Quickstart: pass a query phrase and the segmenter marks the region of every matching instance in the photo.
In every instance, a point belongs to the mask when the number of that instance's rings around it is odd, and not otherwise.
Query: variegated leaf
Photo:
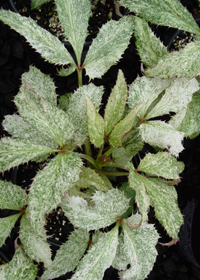
[[[37,265],[36,265],[25,255],[23,251],[22,246],[19,246],[18,250],[17,248],[14,255],[11,261],[10,262],[0,266],[0,279],[5,280],[11,280],[9,279],[16,280],[32,280],[36,278],[37,272]]]
[[[123,147],[117,147],[117,149],[116,147],[112,153],[112,158],[114,159],[115,163],[121,164],[122,165],[126,165],[128,161],[129,162],[132,158],[132,156],[125,151],[127,150]]]
[[[21,213],[13,215],[6,217],[0,218],[0,248],[5,242],[6,238],[10,235],[11,231],[13,228],[15,224],[19,217],[20,217]]]
[[[57,74],[62,77],[65,77],[70,75],[76,70],[76,66],[71,64],[68,68],[63,68],[62,66],[62,68],[57,70]]]
[[[87,30],[89,18],[91,15],[91,1],[87,0],[55,0],[56,5],[56,9],[58,13],[58,16],[65,34],[68,39],[68,40],[72,46],[76,56],[77,61],[79,66],[81,62],[81,56],[83,48],[86,38],[88,34]]]
[[[138,228],[134,230],[132,230],[123,222],[124,241],[123,250],[126,257],[131,267],[128,269],[119,273],[120,279],[124,280],[128,280],[132,279],[137,280],[141,280],[145,279],[152,269],[157,256],[157,251],[155,247],[158,241],[159,236],[156,230],[152,224],[144,223]]]
[[[137,50],[142,62],[148,67],[152,67],[157,64],[157,62],[158,58],[163,56],[163,55],[167,54],[167,49],[162,43],[154,34],[151,29],[148,25],[147,22],[138,17],[135,17],[135,20],[134,35],[136,39],[136,44]]]
[[[124,6],[133,12],[150,22],[157,25],[163,25],[183,30],[194,33],[200,35],[199,28],[192,16],[185,7],[183,7],[181,3],[177,0],[161,0],[163,1],[155,0],[121,0],[120,5]]]
[[[71,121],[65,112],[54,106],[46,100],[42,98],[32,90],[27,83],[22,85],[19,94],[15,97],[14,101],[18,108],[20,115],[26,120],[34,127],[43,133],[47,135],[52,139],[58,143],[62,148],[72,136],[74,132],[74,127]]]
[[[34,9],[44,4],[45,3],[52,1],[50,0],[31,0],[31,9]]]
[[[100,238],[98,242],[92,246],[88,253],[86,254],[80,262],[77,268],[75,273],[71,279],[74,280],[86,279],[89,280],[102,280],[103,278],[104,272],[112,263],[116,253],[118,242],[118,226],[116,225],[110,232],[103,234],[105,235],[101,238]]]
[[[61,206],[65,214],[74,226],[77,227],[83,228],[89,231],[90,230],[97,229],[108,226],[113,223],[117,222],[117,217],[122,215],[129,207],[129,201],[123,193],[117,189],[112,189],[107,192],[96,191],[92,198],[92,200],[96,207],[92,207],[88,205],[87,201],[79,197],[69,197],[63,201],[63,203]]]
[[[47,268],[51,266],[52,262],[51,257],[51,250],[46,240],[36,234],[30,224],[28,217],[29,213],[25,213],[27,214],[23,215],[21,220],[20,227],[20,241],[22,242],[26,255],[30,257],[32,259],[38,262],[43,262],[45,267]]]
[[[127,116],[116,125],[113,130],[109,137],[109,141],[110,143],[113,147],[117,147],[122,146],[122,138],[124,135],[126,133],[131,130],[135,120],[135,118],[140,110],[144,105],[143,103],[138,105],[137,105],[129,112]]]
[[[126,103],[127,93],[127,87],[126,83],[125,78],[122,71],[120,69],[119,71],[115,87],[112,90],[107,103],[104,116],[105,124],[105,134],[107,135],[111,132],[114,127],[122,117],[123,115]]]
[[[123,17],[118,21],[111,20],[105,24],[103,26],[100,30],[97,36],[93,41],[92,45],[90,47],[83,65],[86,70],[86,73],[91,79],[96,78],[100,78],[103,74],[107,72],[109,68],[117,62],[121,57],[128,45],[133,32],[134,22],[134,18],[131,16]]]
[[[162,98],[151,111],[147,114],[146,119],[148,119],[153,118],[157,116],[161,116],[170,112],[172,112],[176,113],[186,108],[191,100],[192,100],[192,97],[193,93],[199,90],[199,85],[198,81],[194,78],[193,79],[183,78],[179,78],[172,81],[171,86],[166,89],[164,94]]]
[[[27,196],[25,190],[24,190],[19,186],[15,185],[10,182],[0,180],[0,208],[2,209],[6,209],[19,210],[23,209],[26,203]]]
[[[5,137],[0,140],[0,172],[3,172],[10,169],[11,168],[27,162],[39,156],[41,156],[55,152],[59,151],[59,150],[47,147],[47,146],[36,144],[28,140],[17,139],[13,139],[9,137]]]
[[[122,270],[126,270],[127,268],[128,263],[129,265],[129,261],[128,261],[126,256],[124,252],[124,237],[122,232],[118,238],[118,244],[116,254],[114,259],[112,263],[112,267],[113,267],[118,270],[120,271]]]
[[[153,154],[149,153],[142,159],[137,169],[142,172],[145,172],[147,175],[154,176],[162,177],[166,179],[179,179],[179,175],[184,169],[184,163],[178,161],[172,156],[169,153],[165,152],[158,152],[157,154]]]
[[[142,77],[137,77],[134,82],[130,85],[129,90],[128,104],[130,108],[134,108],[135,106],[139,104],[144,103],[143,107],[138,114],[139,119],[140,118],[144,117],[149,107],[154,100],[158,97],[160,93],[168,87],[170,86],[171,82],[170,80],[156,79],[152,79],[144,76]]]
[[[79,174],[81,170],[82,162],[78,154],[73,152],[68,152],[64,153],[61,153],[51,160],[44,169],[39,171],[35,177],[30,189],[28,200],[28,205],[30,213],[30,217],[31,225],[36,233],[44,237],[44,232],[43,227],[45,223],[45,214],[50,212],[53,209],[57,207],[65,193],[69,189],[74,186],[79,178]]]
[[[87,231],[80,229],[75,229],[70,235],[67,241],[63,244],[62,244],[57,252],[54,260],[53,261],[52,266],[47,269],[44,273],[41,278],[41,280],[45,280],[52,279],[56,278],[68,272],[73,271],[82,257],[84,253],[87,248],[89,240],[89,234]]]
[[[123,142],[123,146],[126,150],[126,154],[133,157],[140,151],[141,151],[144,145],[144,142],[142,140],[138,130],[134,130]]]
[[[149,69],[145,70],[145,75],[149,76],[150,77],[157,77],[167,79],[167,78],[180,77],[192,78],[196,76],[200,75],[200,67],[199,63],[200,49],[200,41],[195,41],[197,42],[192,42],[187,44],[184,48],[179,51],[171,52],[164,56],[159,58],[156,66],[152,68],[147,68]]]
[[[143,141],[153,146],[157,146],[163,149],[168,149],[171,155],[178,156],[178,155],[184,148],[182,145],[182,141],[184,137],[184,133],[176,130],[169,124],[166,123],[162,121],[148,121],[150,122],[142,123],[139,127],[139,131]]]
[[[60,65],[64,65],[75,62],[70,54],[59,40],[59,39],[38,25],[34,20],[30,18],[24,17],[17,13],[1,9],[0,12],[0,18],[4,23],[9,25],[13,29],[17,32],[24,36],[34,49],[36,49],[41,55],[44,59],[52,63]]]
[[[104,131],[105,125],[104,120],[101,115],[97,112],[95,107],[91,100],[86,96],[85,95],[86,100],[87,112],[87,116],[88,132],[90,140],[95,146],[99,148],[104,142]]]
[[[96,170],[90,169],[92,168],[83,167],[82,171],[80,174],[79,181],[77,181],[76,185],[81,188],[90,188],[88,187],[93,186],[97,189],[101,191],[108,191],[110,188],[102,178],[102,177],[98,175],[95,171]]]

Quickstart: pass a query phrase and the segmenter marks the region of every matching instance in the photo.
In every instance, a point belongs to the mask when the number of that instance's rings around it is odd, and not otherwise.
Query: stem
[[[98,173],[102,178],[111,190],[113,187],[110,181],[106,175],[105,176],[104,171],[100,170],[102,171],[98,170]]]
[[[110,148],[104,153],[107,157],[114,151],[115,147],[112,147]]]
[[[102,163],[101,167],[110,166],[110,167],[114,167],[127,170],[128,171],[130,170],[123,165],[121,165],[116,163],[110,162],[108,162],[103,164]]]
[[[78,83],[79,87],[83,85],[82,76],[82,67],[78,66],[77,67],[78,81]]]
[[[81,158],[85,159],[95,167],[95,169],[98,169],[98,165],[97,167],[95,160],[91,157],[85,154],[80,154]]]
[[[128,176],[129,174],[129,172],[121,172],[107,171],[102,171],[103,174],[107,176]]]

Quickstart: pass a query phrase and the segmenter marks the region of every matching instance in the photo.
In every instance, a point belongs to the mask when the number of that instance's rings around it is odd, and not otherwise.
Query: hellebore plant
[[[200,74],[199,60],[200,54],[200,30],[190,14],[178,0],[121,0],[120,4],[136,14],[122,17],[119,21],[110,20],[100,30],[88,51],[85,60],[81,63],[82,50],[87,36],[88,21],[91,14],[91,2],[87,0],[55,0],[57,12],[62,26],[76,56],[75,60],[58,39],[37,25],[33,20],[5,10],[0,10],[0,19],[25,37],[44,59],[57,65],[69,66],[60,70],[60,75],[68,75],[77,70],[79,87],[74,93],[61,96],[57,106],[57,97],[53,80],[33,66],[22,77],[22,85],[14,100],[20,114],[6,115],[3,125],[12,137],[3,137],[0,142],[0,171],[3,172],[21,164],[31,161],[45,161],[45,168],[39,170],[27,192],[18,186],[6,181],[0,181],[0,208],[18,210],[17,214],[0,219],[0,245],[2,246],[17,220],[21,217],[19,237],[21,242],[12,260],[0,267],[0,279],[35,279],[38,270],[35,262],[44,262],[44,272],[40,279],[45,280],[52,279],[71,271],[75,271],[71,279],[75,280],[102,280],[105,270],[111,266],[119,270],[120,280],[145,279],[152,269],[157,256],[156,247],[159,236],[153,224],[148,223],[149,208],[153,207],[158,220],[172,239],[171,244],[179,240],[178,234],[184,219],[178,207],[175,185],[179,182],[184,165],[176,159],[183,149],[182,141],[185,136],[194,137],[200,133],[199,84],[196,77]],[[101,77],[121,58],[129,43],[133,30],[138,52],[145,67],[144,74],[127,87],[123,72],[119,70],[116,83],[108,99],[103,116],[99,112],[104,88],[93,84],[92,79]],[[53,261],[45,229],[45,216],[59,205],[75,229],[69,236],[67,241],[61,245]],[[190,43],[183,49],[177,52],[168,53],[166,48],[151,30],[146,21],[159,25],[165,25],[194,33],[196,41]],[[157,153],[147,153],[138,166],[134,166],[132,159],[143,147],[145,142],[156,148]],[[126,176],[127,180],[121,186],[112,186],[111,176]],[[84,68],[91,81],[88,85],[82,85],[82,72]],[[158,118],[171,112],[175,113],[167,123]],[[133,205],[133,199],[137,205],[137,212]]]

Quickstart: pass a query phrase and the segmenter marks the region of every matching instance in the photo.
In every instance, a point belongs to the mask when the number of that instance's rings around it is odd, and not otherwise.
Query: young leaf
[[[118,242],[118,226],[116,225],[110,232],[103,234],[105,235],[101,238],[100,238],[98,242],[92,246],[88,253],[86,254],[80,262],[77,268],[75,273],[71,279],[74,280],[86,279],[89,280],[102,280],[103,278],[104,272],[112,263],[116,253]]]
[[[79,65],[80,65],[82,52],[85,41],[88,34],[87,30],[89,18],[91,15],[91,1],[87,0],[67,0],[69,1],[61,0],[55,0],[56,8],[60,22],[64,30],[64,32],[69,41],[72,46],[76,56]]]
[[[27,162],[39,156],[41,156],[55,152],[59,150],[36,144],[28,140],[17,139],[13,139],[9,137],[5,137],[0,140],[0,172],[3,172],[10,169],[11,168]]]
[[[10,235],[11,231],[13,228],[15,224],[19,217],[20,217],[21,213],[13,215],[6,217],[0,218],[0,247],[3,245],[7,237]]]
[[[135,119],[135,118],[140,110],[143,106],[145,104],[139,104],[132,109],[127,116],[116,125],[113,130],[109,137],[109,141],[110,143],[113,147],[117,147],[122,146],[122,139],[123,135],[129,131],[132,127],[134,123]]]
[[[40,6],[44,4],[45,3],[52,1],[50,0],[31,0],[31,9],[35,9]]]
[[[97,36],[93,41],[92,45],[90,47],[83,65],[86,70],[86,73],[91,79],[96,78],[100,78],[103,74],[107,72],[109,68],[117,62],[121,57],[128,45],[133,32],[134,22],[134,18],[131,16],[123,17],[118,21],[111,20],[105,24],[103,26],[100,30]]]
[[[58,143],[62,148],[72,136],[74,132],[74,126],[69,118],[66,113],[56,107],[51,105],[48,101],[42,98],[31,89],[28,84],[23,84],[19,92],[15,98],[14,101],[18,108],[20,115],[26,120],[35,128],[47,135],[52,139]]]
[[[54,260],[53,261],[52,266],[47,269],[44,273],[41,278],[41,280],[45,280],[52,279],[56,278],[68,272],[73,271],[82,257],[84,253],[87,248],[89,240],[89,234],[87,231],[80,229],[75,229],[70,235],[66,243],[62,244],[57,252]]]
[[[120,279],[127,280],[133,279],[136,280],[140,280],[145,279],[152,269],[157,256],[157,252],[155,247],[158,241],[159,236],[157,232],[152,224],[143,223],[138,229],[132,230],[124,223],[121,225],[123,226],[124,238],[123,250],[127,260],[131,267],[128,269],[119,273]]]
[[[123,147],[118,147],[117,149],[116,147],[112,153],[112,158],[114,159],[115,163],[121,164],[122,165],[126,165],[128,161],[129,162],[132,158],[132,156],[127,153],[125,148]]]
[[[26,213],[27,214],[23,215],[21,220],[20,227],[20,241],[22,242],[26,255],[27,255],[32,259],[38,262],[43,262],[45,267],[50,267],[52,263],[51,256],[51,250],[46,240],[36,234],[31,226],[28,218],[28,214]]]
[[[119,71],[115,87],[112,90],[107,103],[104,116],[105,124],[105,134],[107,135],[111,132],[114,127],[122,117],[123,115],[126,103],[127,93],[127,87],[125,79],[122,71],[120,69]]]
[[[155,0],[121,0],[120,5],[124,6],[133,12],[150,22],[157,25],[163,25],[183,30],[200,35],[199,28],[192,16],[188,11],[179,1],[175,0],[165,0],[161,1]]]
[[[184,163],[178,161],[168,153],[166,152],[158,152],[157,154],[153,154],[149,153],[142,159],[137,169],[142,172],[146,172],[146,175],[162,177],[168,179],[179,179],[179,175],[184,169]]]
[[[162,121],[148,121],[150,122],[142,123],[139,127],[139,131],[143,141],[153,146],[157,146],[163,149],[168,149],[171,155],[178,156],[178,155],[184,148],[182,145],[182,141],[184,137],[184,133],[176,130],[169,124],[166,123]]]
[[[0,266],[0,279],[5,280],[13,279],[14,280],[32,280],[36,278],[37,272],[37,265],[36,265],[25,255],[23,251],[22,246],[18,246],[20,247],[15,251],[15,255],[14,256],[10,262]]]
[[[83,198],[77,197],[69,197],[63,201],[62,208],[68,218],[75,227],[79,227],[88,230],[99,229],[108,226],[113,223],[117,222],[117,217],[122,215],[129,207],[129,201],[123,193],[117,189],[112,189],[107,192],[96,191],[92,198],[92,200],[96,207],[90,207],[87,202]]]
[[[194,78],[193,79],[183,78],[180,78],[173,80],[171,86],[166,89],[164,94],[162,98],[151,111],[147,114],[146,119],[148,119],[153,118],[157,116],[161,116],[170,112],[172,112],[176,113],[184,109],[188,106],[188,104],[192,99],[192,97],[193,93],[199,90],[199,85],[198,81]]]
[[[153,77],[157,77],[167,79],[167,78],[180,77],[192,78],[196,76],[200,75],[200,67],[199,63],[200,49],[200,41],[195,41],[197,42],[192,42],[188,44],[182,49],[178,51],[172,52],[164,56],[159,58],[156,66],[152,68],[149,68],[144,72],[146,76]]]
[[[123,147],[125,148],[126,152],[126,154],[133,157],[140,151],[141,151],[144,145],[144,142],[142,140],[138,130],[134,130],[123,142]]]
[[[21,210],[25,206],[27,197],[25,190],[18,186],[13,184],[10,182],[0,180],[0,208],[3,209]]]
[[[81,170],[82,162],[78,154],[73,152],[68,152],[64,153],[60,153],[50,161],[44,169],[39,171],[35,177],[30,189],[28,200],[28,204],[30,213],[30,217],[31,225],[37,234],[42,236],[44,235],[43,228],[45,222],[45,214],[49,212],[53,209],[57,207],[65,193],[69,189],[74,186],[79,178],[79,174]]]
[[[59,70],[57,70],[57,75],[63,77],[69,76],[70,75],[76,70],[76,66],[75,65],[71,65],[67,68],[63,68],[63,67]]]
[[[86,96],[85,95],[86,100],[87,110],[87,118],[88,128],[88,132],[90,139],[90,140],[95,146],[99,148],[104,142],[104,125],[105,127],[104,119],[98,113],[96,110],[94,105],[90,99]]]
[[[13,29],[17,32],[24,36],[31,45],[36,51],[40,53],[43,58],[51,63],[61,65],[65,65],[70,63],[74,64],[74,61],[71,55],[57,37],[56,37],[49,32],[39,26],[34,20],[29,17],[24,17],[17,13],[6,10],[0,9],[0,18],[4,23],[9,25]]]
[[[158,58],[163,56],[163,55],[167,54],[167,49],[162,43],[154,34],[151,29],[148,25],[147,22],[138,17],[135,17],[135,22],[134,33],[136,40],[136,44],[137,50],[142,62],[148,67],[152,67],[157,64]]]

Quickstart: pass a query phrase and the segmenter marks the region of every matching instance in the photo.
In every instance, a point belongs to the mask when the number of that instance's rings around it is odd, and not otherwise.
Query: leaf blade
[[[20,217],[21,213],[20,213],[18,214],[17,214],[2,218],[0,218],[0,229],[1,227],[0,236],[0,248],[5,242],[5,241],[10,234],[12,229],[13,229],[14,226],[19,217]]]

